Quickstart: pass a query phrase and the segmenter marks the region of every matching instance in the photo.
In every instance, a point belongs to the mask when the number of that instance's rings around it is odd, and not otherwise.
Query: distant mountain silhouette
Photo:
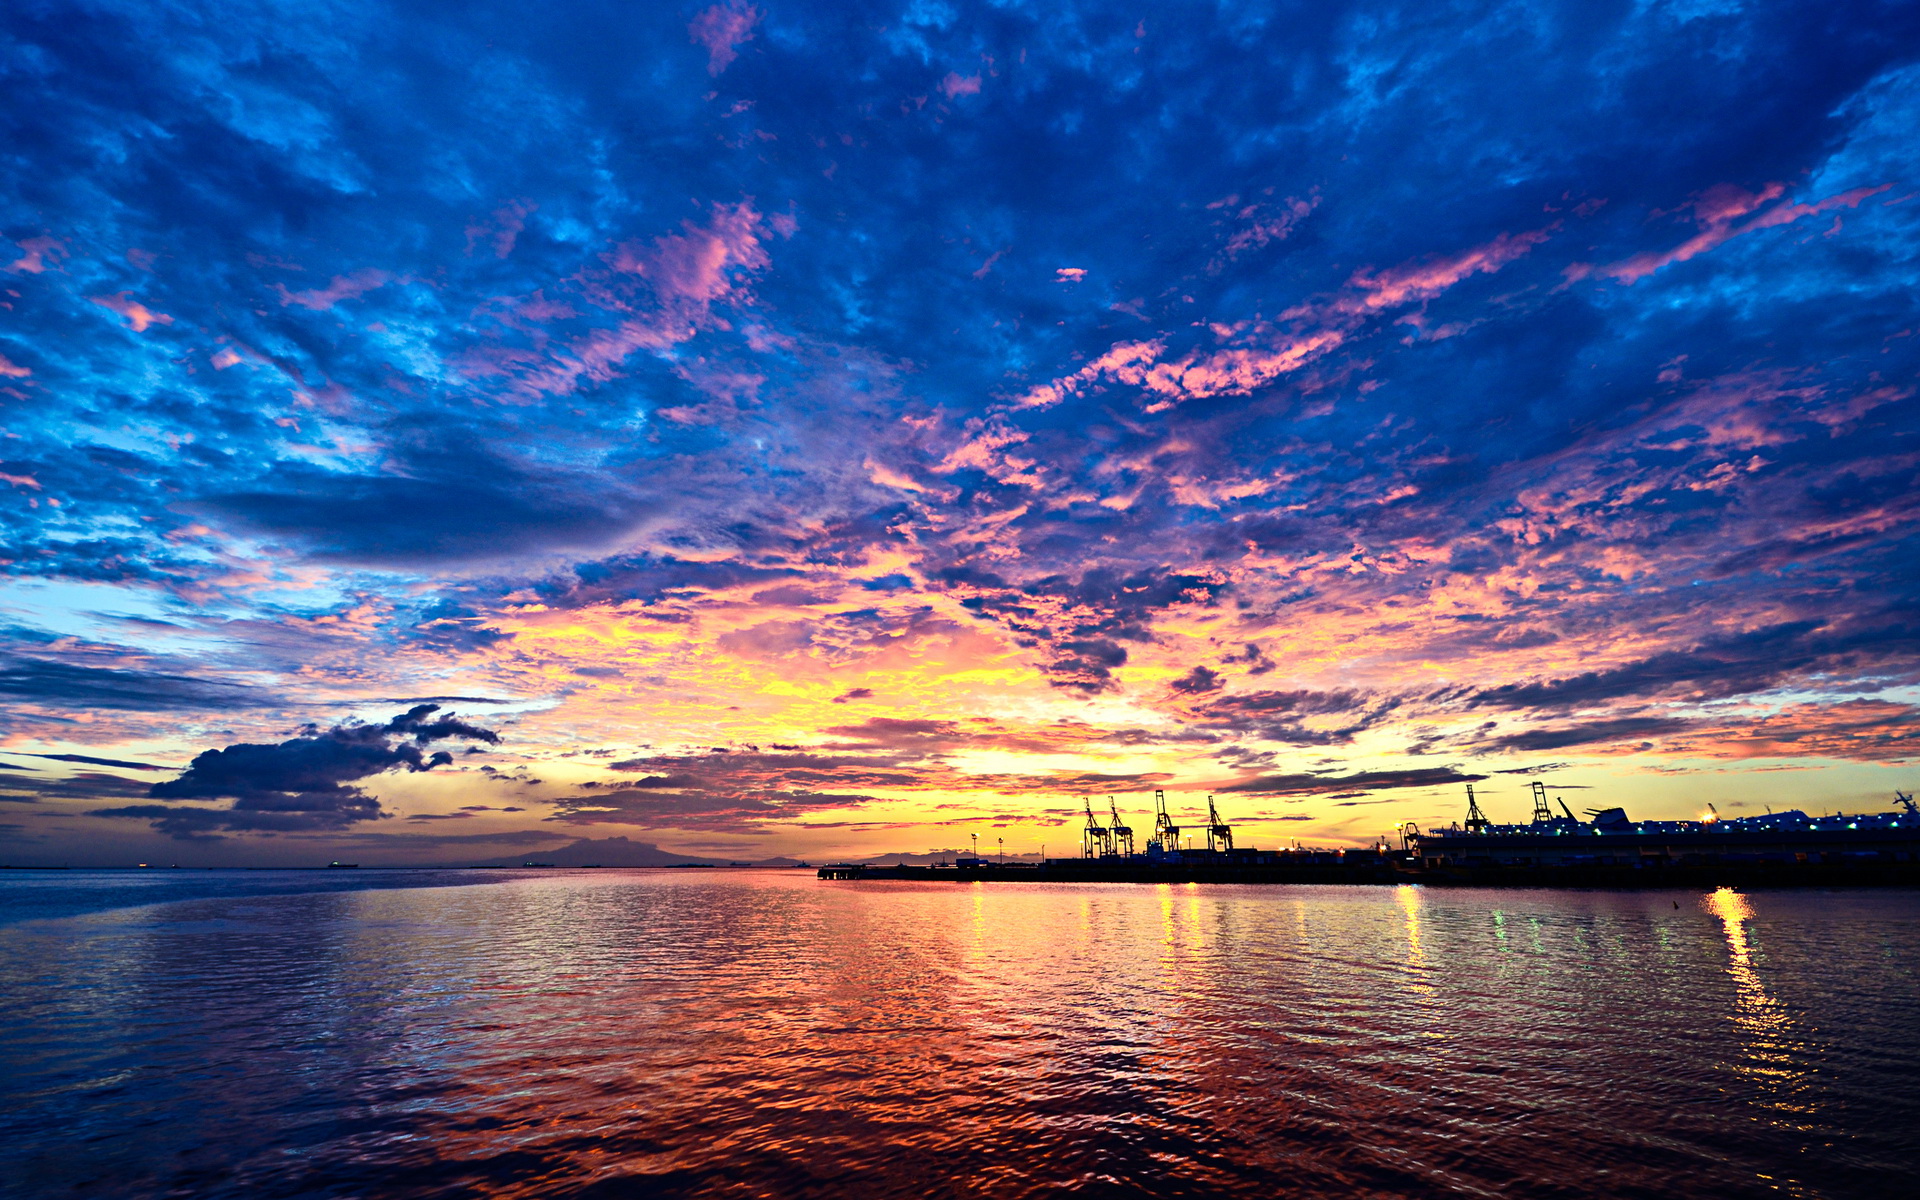
[[[878,864],[928,865],[941,862],[951,863],[957,858],[970,855],[972,851],[965,849],[937,849],[922,853],[892,852],[846,856],[827,856],[819,861],[833,860],[838,861],[843,857],[848,861]],[[1037,853],[1022,853],[1008,852],[1003,856],[1006,863],[1037,863],[1041,859]],[[991,861],[998,861],[1002,858],[996,851],[982,847],[980,858]],[[1067,856],[1077,856],[1078,847],[1074,846],[1075,853]],[[1063,857],[1059,853],[1052,857]]]
[[[602,839],[581,839],[553,850],[528,851],[509,856],[475,862],[475,866],[517,866],[529,862],[548,863],[559,866],[645,867],[683,865],[719,865],[727,861],[701,857],[664,849],[654,844],[632,841],[622,836]]]

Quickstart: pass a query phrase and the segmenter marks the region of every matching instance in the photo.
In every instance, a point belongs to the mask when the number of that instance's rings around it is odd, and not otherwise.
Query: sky
[[[16,2],[0,28],[0,862],[469,862],[615,837],[701,856],[835,858],[958,847],[1076,853],[1085,801],[1146,827],[1156,787],[1179,818],[1216,803],[1243,846],[1349,845],[1462,817],[1469,782],[1494,820],[1525,820],[1534,778],[1569,804],[1664,818],[1773,809],[1880,811],[1920,780],[1920,583],[1911,540],[1920,457],[1920,7],[1899,3],[800,4]]]

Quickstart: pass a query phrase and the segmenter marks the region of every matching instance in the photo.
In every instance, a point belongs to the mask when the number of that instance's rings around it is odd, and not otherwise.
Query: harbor
[[[1192,832],[1173,821],[1162,789],[1154,793],[1155,828],[1140,852],[1112,797],[1105,822],[1085,800],[1080,855],[1013,863],[968,853],[928,864],[839,862],[820,867],[818,878],[837,881],[894,880],[930,882],[1336,884],[1418,883],[1443,886],[1610,887],[1920,886],[1920,810],[1908,793],[1896,793],[1897,808],[1886,812],[1812,816],[1799,810],[1723,819],[1711,807],[1705,819],[1634,821],[1621,808],[1589,809],[1583,821],[1562,802],[1556,814],[1540,781],[1532,782],[1533,816],[1525,823],[1497,824],[1487,818],[1468,784],[1464,820],[1429,832],[1406,822],[1375,843],[1364,847],[1259,849],[1234,846],[1232,829],[1208,796],[1206,822]]]

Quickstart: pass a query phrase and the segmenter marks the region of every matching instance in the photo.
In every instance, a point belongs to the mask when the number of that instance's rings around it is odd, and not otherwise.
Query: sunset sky
[[[1912,536],[1920,464],[1920,7],[1904,4],[909,4],[27,3],[0,13],[0,424],[0,862],[461,863],[618,836],[700,856],[837,858],[968,845],[1076,850],[1083,795],[1145,824],[1156,786],[1184,816],[1213,796],[1243,845],[1349,844],[1462,816],[1467,781],[1495,819],[1523,820],[1533,777],[1581,808],[1618,805],[1647,818],[1787,807],[1878,811],[1920,780],[1920,576]]]

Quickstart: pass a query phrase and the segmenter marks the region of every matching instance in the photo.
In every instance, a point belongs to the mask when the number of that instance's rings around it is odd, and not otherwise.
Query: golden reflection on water
[[[75,1076],[106,1081],[88,1108],[66,1091],[30,1110],[45,1152],[99,1178],[93,1134],[135,1102],[163,1115],[151,1161],[172,1161],[190,1143],[238,1182],[220,1194],[384,1194],[428,1171],[492,1200],[606,1189],[682,1194],[827,1195],[923,1196],[928,1190],[1029,1200],[1080,1190],[1143,1195],[1492,1195],[1757,1194],[1756,1176],[1785,1194],[1820,1194],[1796,1182],[1911,1146],[1914,1076],[1886,1069],[1912,1046],[1888,1009],[1918,946],[1908,898],[1700,896],[1708,926],[1661,895],[1405,888],[1153,888],[1093,885],[846,883],[771,873],[660,872],[536,878],[519,883],[209,907],[220,918],[115,917],[86,939],[20,930],[0,974],[14,1029],[74,1031],[25,1069],[17,1048],[5,1072],[45,1095]],[[1543,1069],[1586,1123],[1580,1138],[1501,1134],[1540,1112]],[[1895,920],[1827,922],[1833,952],[1803,953],[1808,911],[1892,913]],[[1570,1028],[1610,1031],[1619,1052],[1568,1053]],[[100,1194],[160,1194],[139,1174],[92,1187]],[[321,1120],[344,1130],[316,1141]]]
[[[1404,915],[1407,944],[1407,964],[1410,969],[1408,988],[1422,1005],[1423,1011],[1434,998],[1434,988],[1428,974],[1421,932],[1421,919],[1424,897],[1421,889],[1414,885],[1400,885],[1395,889],[1397,902]],[[1423,1031],[1425,1037],[1442,1038],[1446,1035],[1442,1030],[1431,1026]]]
[[[1420,927],[1420,914],[1422,899],[1418,886],[1402,884],[1396,888],[1396,899],[1405,916],[1407,938],[1409,949],[1409,963],[1416,966],[1424,965],[1424,952],[1421,944]]]
[[[1160,909],[1163,932],[1163,944],[1170,956],[1176,942],[1174,922],[1174,908],[1171,885],[1167,884],[1158,884],[1156,889]]]
[[[1724,886],[1703,898],[1703,906],[1722,922],[1729,953],[1728,972],[1735,990],[1734,1022],[1747,1039],[1744,1059],[1734,1065],[1737,1072],[1762,1087],[1762,1102],[1783,1111],[1812,1112],[1819,1106],[1808,1102],[1808,1068],[1800,1062],[1801,1043],[1793,1019],[1783,1005],[1768,993],[1754,968],[1754,952],[1746,926],[1754,915],[1747,897]]]

